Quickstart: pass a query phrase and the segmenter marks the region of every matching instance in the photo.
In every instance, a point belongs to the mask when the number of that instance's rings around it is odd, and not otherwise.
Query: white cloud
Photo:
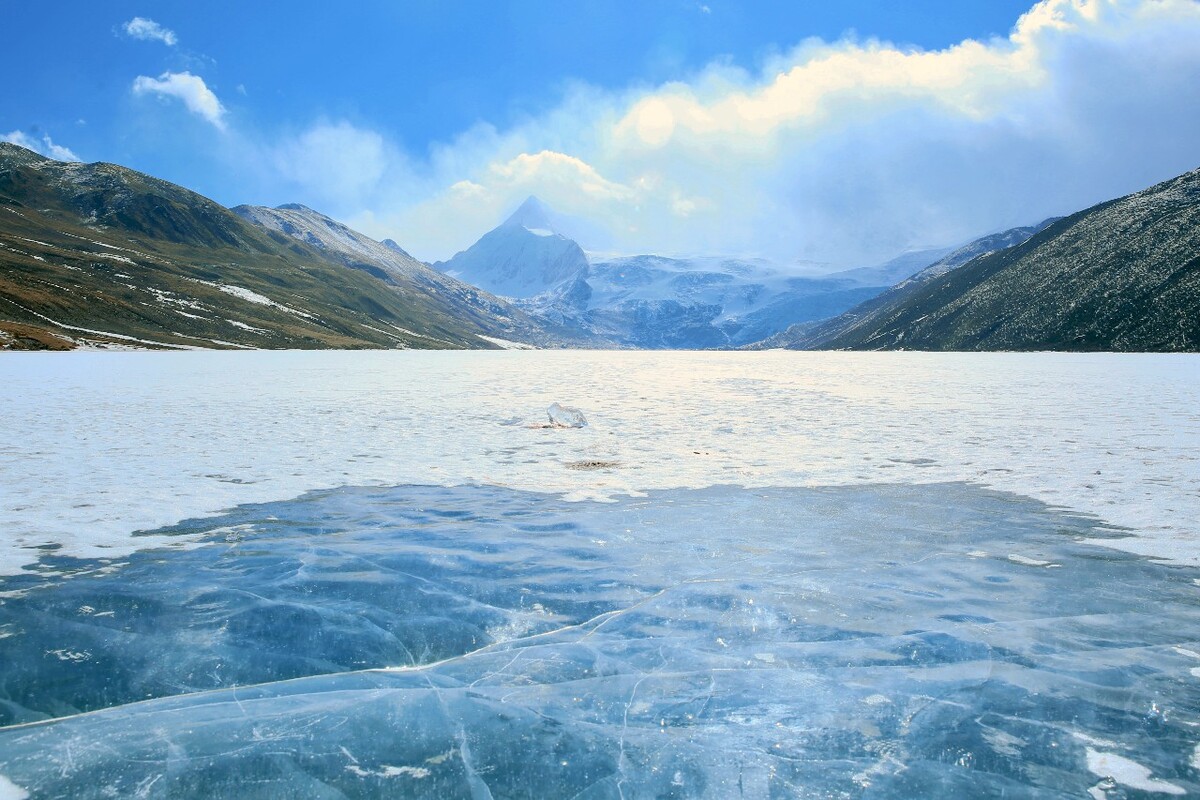
[[[145,76],[138,76],[133,83],[132,90],[135,95],[156,95],[164,97],[173,97],[182,101],[190,112],[201,117],[223,132],[226,128],[224,118],[226,111],[215,94],[211,91],[202,78],[185,71],[181,73],[165,72],[156,79]]]
[[[34,136],[29,135],[19,130],[15,130],[7,134],[0,135],[0,141],[8,142],[32,150],[50,158],[62,161],[77,162],[81,160],[75,153],[68,148],[54,143],[48,134],[43,134],[40,139]]]
[[[412,161],[384,135],[347,123],[323,123],[274,147],[273,164],[298,192],[376,236],[390,236],[422,258],[441,259],[468,245],[532,192],[563,212],[606,225],[617,248],[629,251],[740,253],[850,265],[877,262],[907,249],[963,241],[983,233],[1066,213],[1200,166],[1200,3],[1195,0],[1046,0],[1034,5],[1007,36],[929,51],[868,40],[806,41],[754,72],[719,62],[680,82],[613,92],[578,85],[556,109],[502,131],[482,123]]]
[[[153,20],[141,17],[135,17],[123,24],[122,28],[127,35],[134,39],[153,41],[159,41],[169,46],[175,46],[178,41],[176,34]]]

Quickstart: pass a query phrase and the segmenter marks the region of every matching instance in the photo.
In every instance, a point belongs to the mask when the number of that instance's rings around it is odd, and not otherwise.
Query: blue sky
[[[757,252],[786,260],[860,263],[911,247],[944,243],[1081,206],[1197,166],[1198,100],[1200,6],[1193,0],[1051,0],[1031,9],[1031,2],[942,0],[759,3],[581,0],[567,3],[124,3],[20,4],[5,11],[19,35],[6,42],[7,60],[23,67],[1,75],[0,136],[89,160],[112,160],[182,184],[226,204],[304,202],[378,236],[392,236],[423,258],[443,257],[466,245],[531,191],[569,212],[594,218],[613,233],[602,245],[624,250]],[[973,189],[999,197],[984,202],[963,197]],[[1109,76],[1101,91],[1087,76]]]

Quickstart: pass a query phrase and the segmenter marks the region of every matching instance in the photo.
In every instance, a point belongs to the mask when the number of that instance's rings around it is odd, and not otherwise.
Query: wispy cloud
[[[129,37],[141,40],[154,41],[159,41],[169,46],[174,46],[179,42],[176,34],[171,30],[148,18],[140,17],[135,17],[122,25],[122,29]]]
[[[185,71],[180,73],[165,72],[156,79],[145,76],[138,76],[133,83],[132,90],[135,95],[150,95],[175,98],[183,102],[189,111],[204,119],[223,132],[227,128],[224,118],[226,111],[215,94],[211,91],[202,78]]]
[[[43,134],[40,138],[25,133],[20,130],[16,130],[0,136],[0,141],[11,143],[32,150],[50,158],[62,161],[77,162],[81,160],[75,153],[68,148],[54,143],[48,134]]]
[[[316,196],[326,202],[343,207],[360,203],[366,198],[376,195],[390,172],[394,173],[401,156],[379,133],[358,128],[347,122],[320,121],[300,133],[286,137],[269,147],[265,157],[258,157],[306,196]]]

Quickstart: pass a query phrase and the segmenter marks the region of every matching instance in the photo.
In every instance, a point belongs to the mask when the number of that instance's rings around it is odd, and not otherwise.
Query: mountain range
[[[542,345],[580,344],[570,336],[559,338],[512,305],[446,276],[381,243],[366,244],[342,226],[308,210],[282,209],[275,218],[260,210],[253,222],[192,191],[117,165],[53,161],[13,144],[0,143],[0,347],[66,349],[81,345],[171,348],[494,348],[511,339]]]
[[[0,349],[67,349],[78,346],[176,348],[407,348],[538,347],[1165,350],[1199,350],[1200,170],[1067,217],[989,235],[958,247],[913,251],[882,264],[813,277],[762,259],[712,256],[612,255],[583,249],[580,238],[595,242],[587,222],[562,216],[532,196],[501,224],[446,262],[425,265],[392,240],[377,241],[303,205],[224,207],[192,191],[117,165],[57,162],[12,144],[0,143]]]
[[[585,251],[569,234],[578,223],[560,216],[535,197],[529,197],[513,214],[469,248],[434,266],[451,275],[512,299],[534,318],[623,346],[639,348],[723,348],[755,342],[783,330],[794,323],[831,317],[878,293],[944,254],[946,249],[908,253],[883,265],[817,277],[804,277],[766,260],[720,256],[672,257],[657,255],[616,256]]]

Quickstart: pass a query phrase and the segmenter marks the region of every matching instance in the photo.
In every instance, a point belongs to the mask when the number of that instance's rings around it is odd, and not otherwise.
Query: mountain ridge
[[[511,339],[522,343],[554,347],[569,343],[581,346],[594,346],[593,342],[533,319],[519,308],[497,297],[445,274],[414,258],[397,245],[375,240],[307,206],[292,203],[270,208],[261,206],[241,205],[232,209],[234,213],[263,228],[290,236],[318,249],[351,269],[361,270],[391,285],[398,291],[424,295],[427,301],[477,328],[479,333],[494,338]]]
[[[347,268],[300,241],[258,228],[217,203],[182,187],[115,164],[59,162],[8,143],[0,143],[0,324],[2,347],[124,346],[170,348],[492,348],[497,345],[479,337],[471,327],[418,296],[403,297],[374,277]]]
[[[1167,352],[1196,352],[1200,347],[1200,175],[1197,169],[1134,193],[1098,204],[1053,222],[1019,244],[979,256],[958,267],[898,289],[873,307],[860,307],[826,323],[792,331],[762,345],[809,349],[1035,350]]]

